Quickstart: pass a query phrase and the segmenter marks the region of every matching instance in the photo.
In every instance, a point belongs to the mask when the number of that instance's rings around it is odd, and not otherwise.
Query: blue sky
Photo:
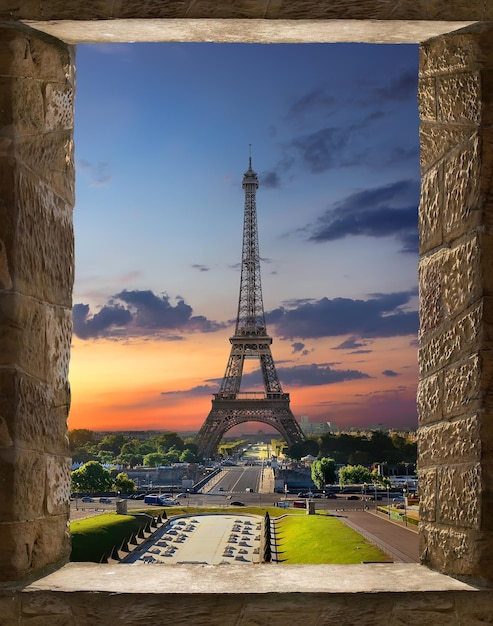
[[[419,156],[417,98],[418,46],[411,45],[321,44],[297,45],[189,44],[91,44],[77,46],[76,144],[76,281],[74,291],[74,347],[71,367],[72,427],[115,428],[132,420],[146,428],[198,429],[210,409],[210,399],[225,371],[237,305],[243,217],[242,176],[248,165],[249,143],[260,182],[257,201],[264,301],[269,332],[275,338],[272,350],[285,391],[290,391],[293,413],[346,426],[380,422],[397,427],[415,425],[417,306],[417,208],[419,200]]]

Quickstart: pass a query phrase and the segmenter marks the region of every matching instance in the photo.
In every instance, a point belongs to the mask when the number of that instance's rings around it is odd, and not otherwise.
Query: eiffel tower
[[[289,445],[302,442],[304,435],[290,408],[289,394],[283,392],[275,367],[271,351],[272,338],[267,334],[262,296],[256,204],[256,191],[259,185],[257,175],[252,168],[252,158],[249,154],[249,168],[244,174],[242,185],[245,197],[241,275],[237,318],[234,336],[230,338],[231,352],[219,393],[213,394],[212,407],[196,438],[199,452],[205,458],[210,458],[216,451],[224,433],[240,423],[256,421],[268,424],[279,432]],[[243,370],[245,359],[259,359],[264,387],[264,392],[240,392]]]

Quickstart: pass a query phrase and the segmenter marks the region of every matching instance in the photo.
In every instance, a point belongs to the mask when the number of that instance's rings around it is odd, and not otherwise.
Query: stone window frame
[[[455,261],[455,266],[453,257],[449,259],[443,259],[444,255],[443,251],[447,248],[441,248],[442,244],[438,245],[436,241],[432,241],[429,247],[425,250],[422,251],[422,256],[426,258],[427,262],[422,265],[422,270],[420,276],[420,287],[421,291],[425,296],[424,302],[420,296],[420,306],[424,305],[430,308],[426,311],[427,317],[433,310],[436,314],[436,318],[441,316],[437,311],[438,307],[437,298],[433,299],[433,294],[426,287],[430,282],[430,276],[434,273],[440,275],[440,271],[443,271],[444,260],[451,265],[453,271],[458,271],[453,267],[457,268],[457,258]],[[430,452],[429,464],[431,466],[425,470],[425,480],[432,486],[428,489],[432,497],[426,504],[430,510],[425,512],[428,516],[426,519],[425,525],[429,525],[430,529],[424,534],[429,537],[433,535],[433,529],[434,517],[437,511],[436,494],[437,477],[442,470],[441,463],[442,459],[433,456],[433,451]],[[433,410],[436,410],[436,406],[433,406],[433,402],[432,394],[427,394],[426,390],[431,391],[433,388],[433,383],[435,382],[435,387],[443,394],[446,390],[446,384],[443,378],[443,372],[431,371],[430,375],[424,377],[420,383],[420,390],[422,398],[431,398],[431,400],[426,408],[429,410],[431,415],[433,415]],[[433,98],[435,98],[437,92],[437,88],[443,87],[446,82],[444,75],[443,68],[437,67],[433,68],[428,68],[429,72],[428,76],[422,75],[422,85],[424,76],[426,83],[427,79],[431,90],[435,90],[434,93]],[[447,434],[440,433],[440,424],[438,419],[436,420],[431,419],[428,423],[425,424],[425,430],[428,440],[428,436],[435,436],[434,443],[439,445],[441,438],[447,438]],[[481,312],[477,308],[469,313],[471,314],[467,320],[464,316],[459,320],[463,325],[467,323],[472,328],[476,324],[475,328],[482,323],[480,319],[478,323],[478,317],[481,313],[486,317],[486,310],[488,302],[481,302],[482,308]],[[438,336],[437,332],[441,333],[443,337],[443,328],[437,331],[440,319],[436,319],[435,324],[432,328],[428,329],[430,331],[429,340],[429,352],[430,356],[434,345],[436,350],[436,342]],[[471,367],[471,364],[466,362],[462,358],[463,378],[464,378],[466,387],[471,378],[470,370],[466,368],[477,367],[478,359],[477,357]],[[55,461],[51,467],[52,473],[56,476],[58,481],[62,484],[66,478],[66,468],[60,468]],[[433,179],[435,182],[439,181],[440,176],[443,176],[443,169],[441,170],[433,171],[433,165],[432,163],[427,174],[425,174],[424,178],[428,177],[432,181],[429,185],[428,190],[433,186]],[[469,535],[464,539],[459,535],[459,541],[466,541],[466,548],[472,545],[467,541],[482,540],[488,540],[489,535],[481,537],[479,533]],[[64,503],[63,497],[61,497],[61,500],[54,499],[50,502],[48,502],[48,508],[55,512],[59,506],[63,507]],[[443,570],[444,568],[440,566],[440,559],[434,563],[432,559],[426,558],[426,554],[425,556],[424,562],[426,562],[432,567]],[[425,111],[425,115],[429,115],[431,121],[436,121],[436,111]],[[406,591],[418,590],[419,586],[415,580],[411,589],[407,589]],[[437,252],[439,258],[433,259],[433,250],[439,248],[441,249]],[[89,583],[89,589],[93,589],[99,585],[93,581]],[[52,589],[50,581],[50,577],[45,578],[47,587]],[[450,59],[450,50],[445,50],[445,58]],[[433,545],[425,545],[426,550],[430,549],[433,553]],[[318,567],[314,570],[320,572],[325,571],[327,569]],[[426,109],[425,102],[422,100],[422,112]],[[211,26],[210,21],[205,28],[210,32]],[[471,430],[478,427],[478,425],[471,424],[470,429]],[[491,547],[485,552],[488,556],[491,554]],[[455,287],[456,292],[460,294],[460,289],[457,289],[457,285],[451,287]],[[485,563],[484,559],[478,559],[478,563]],[[30,24],[38,27],[41,25],[33,22]],[[420,575],[424,575],[426,579],[429,574],[424,574],[422,570]],[[43,582],[36,589],[43,589]],[[452,247],[450,239],[447,243],[449,247]],[[469,246],[469,258],[471,254],[471,246]],[[457,420],[457,412],[452,416]],[[437,586],[441,588],[444,583],[442,582]],[[50,342],[48,342],[48,353],[50,350]],[[63,494],[63,488],[57,495]],[[451,527],[453,527],[453,522],[456,521],[452,519]],[[46,27],[46,32],[49,32],[49,27]],[[445,26],[443,32],[448,32]],[[435,381],[434,382],[434,377],[441,380]],[[490,570],[489,569],[488,574],[491,580]],[[460,577],[461,573],[454,572]],[[474,508],[474,502],[470,505]],[[433,586],[429,586],[429,590],[431,590]],[[421,195],[423,200],[423,196],[427,193]],[[449,381],[451,376],[449,372]],[[431,244],[435,245],[434,249]],[[440,46],[440,42],[436,45]],[[422,138],[422,146],[423,144],[423,136]],[[458,280],[460,280],[460,276],[458,276]],[[468,302],[469,306],[472,302]],[[450,421],[446,425],[450,425]],[[422,438],[421,444],[423,444],[423,440]],[[456,157],[461,156],[456,154]],[[477,531],[479,529],[472,529]],[[432,333],[436,330],[435,334]],[[74,40],[72,43],[76,43]],[[403,585],[402,590],[404,591]],[[46,586],[44,588],[46,591]]]

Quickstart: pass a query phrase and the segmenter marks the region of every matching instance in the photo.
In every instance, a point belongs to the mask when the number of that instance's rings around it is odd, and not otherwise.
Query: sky
[[[75,122],[76,200],[74,215],[76,246],[72,354],[69,374],[72,393],[69,427],[97,430],[171,430],[185,433],[201,428],[226,369],[238,306],[244,202],[242,181],[251,149],[253,169],[258,173],[257,207],[264,306],[272,353],[284,392],[289,392],[294,417],[307,416],[311,422],[329,421],[340,428],[382,426],[398,429],[416,427],[418,298],[417,293],[419,166],[417,94],[418,48],[414,45],[333,44],[272,45],[189,43],[78,45]],[[256,389],[258,362],[247,362],[241,390]]]

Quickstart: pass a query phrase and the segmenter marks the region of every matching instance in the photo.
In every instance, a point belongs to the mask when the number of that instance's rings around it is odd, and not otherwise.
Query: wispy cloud
[[[87,175],[91,186],[96,187],[101,187],[106,186],[110,183],[112,176],[110,169],[110,165],[106,162],[91,163],[84,160],[79,160],[77,163],[77,169]]]
[[[344,199],[333,204],[317,221],[312,227],[307,228],[312,231],[308,241],[322,242],[331,241],[351,236],[363,236],[375,238],[390,237],[398,237],[402,243],[402,252],[417,252],[418,244],[417,218],[419,199],[419,182],[415,180],[401,180],[384,186],[360,191],[351,194]]]

